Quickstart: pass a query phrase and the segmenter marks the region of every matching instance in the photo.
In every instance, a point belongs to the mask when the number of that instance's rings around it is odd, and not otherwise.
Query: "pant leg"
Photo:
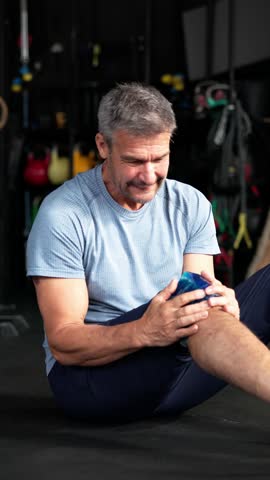
[[[156,410],[156,414],[168,414],[177,413],[193,407],[205,401],[226,386],[225,382],[207,373],[201,369],[192,361],[180,369],[178,378],[172,386],[169,393],[164,398]],[[237,286],[235,290],[236,296],[240,306],[241,316],[241,321],[250,328],[256,336],[266,344],[270,342],[270,265],[268,265]]]
[[[179,367],[179,362],[185,363],[187,359],[185,351],[182,356],[180,344],[175,344],[167,347],[146,348],[106,365],[94,367],[63,366],[56,362],[48,377],[49,382],[58,406],[71,416],[79,418],[104,419],[132,419],[145,417],[151,415],[164,396],[175,376],[175,369]],[[141,317],[148,305],[148,303],[108,322],[108,325],[112,325],[132,321]]]
[[[238,285],[235,290],[236,296],[240,306],[241,317],[241,321],[253,331],[258,338],[260,338],[263,343],[268,344],[270,341],[270,264],[269,264]]]

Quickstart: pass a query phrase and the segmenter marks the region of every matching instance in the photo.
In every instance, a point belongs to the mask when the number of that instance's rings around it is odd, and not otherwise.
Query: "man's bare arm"
[[[39,308],[43,319],[49,345],[53,355],[62,365],[79,365],[83,366],[92,365],[99,365],[111,362],[126,355],[135,351],[139,348],[136,336],[136,323],[119,325],[110,327],[99,325],[84,324],[84,321],[88,307],[88,293],[85,280],[81,279],[70,279],[39,277],[33,277]]]

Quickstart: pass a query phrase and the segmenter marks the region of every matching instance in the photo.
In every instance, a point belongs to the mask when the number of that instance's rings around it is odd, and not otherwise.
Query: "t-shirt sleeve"
[[[75,206],[45,198],[42,203],[31,230],[28,238],[26,250],[26,262],[27,276],[43,276],[63,278],[84,278],[85,276],[83,265],[83,248],[84,240],[81,226]]]
[[[214,255],[220,253],[220,251],[216,235],[216,231],[211,203],[207,199],[200,191],[196,191],[196,194],[193,198],[189,206],[189,234],[184,252],[184,254],[191,253],[198,253]]]

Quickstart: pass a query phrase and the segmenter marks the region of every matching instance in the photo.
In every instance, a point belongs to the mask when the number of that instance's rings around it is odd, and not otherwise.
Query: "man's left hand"
[[[211,283],[211,285],[205,289],[206,295],[215,294],[220,295],[216,297],[210,297],[208,300],[209,306],[214,307],[221,307],[223,311],[227,312],[239,320],[240,318],[240,311],[237,299],[236,299],[234,290],[225,286],[218,280],[212,275],[205,271],[202,271],[201,274],[204,279]]]

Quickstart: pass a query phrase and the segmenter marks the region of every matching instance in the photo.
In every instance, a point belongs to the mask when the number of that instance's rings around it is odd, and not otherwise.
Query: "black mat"
[[[64,417],[56,408],[48,387],[44,369],[44,359],[41,347],[42,335],[41,320],[32,304],[26,315],[31,327],[29,331],[20,337],[7,339],[0,338],[0,480],[26,479],[51,480],[98,480],[117,479],[121,480],[172,479],[266,479],[270,479],[270,406],[234,388],[229,387],[204,404],[178,417],[143,421],[122,425],[101,426],[72,421]]]

